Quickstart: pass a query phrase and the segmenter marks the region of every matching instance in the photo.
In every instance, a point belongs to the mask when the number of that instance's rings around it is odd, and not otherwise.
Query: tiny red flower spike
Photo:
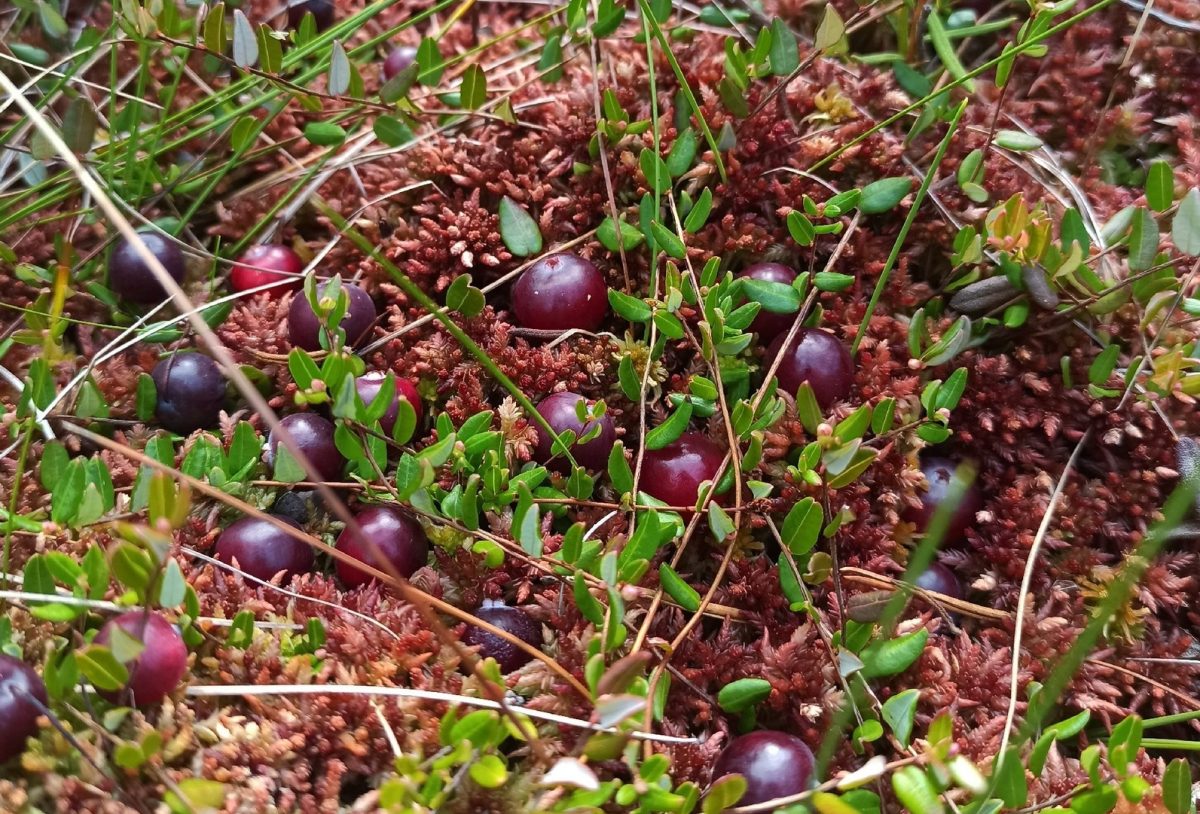
[[[918,533],[925,533],[934,514],[950,497],[951,485],[958,463],[946,458],[934,456],[922,456],[921,469],[929,486],[922,494],[920,507],[906,511],[905,520],[916,524]],[[973,482],[958,503],[951,508],[952,513],[941,543],[946,546],[961,541],[967,527],[973,524],[977,513],[983,506],[982,494]]]
[[[771,342],[780,334],[789,330],[796,318],[796,314],[786,314],[770,312],[763,309],[755,318],[750,327],[751,331],[758,334],[760,342],[765,343]],[[793,269],[783,264],[771,262],[760,262],[746,267],[738,276],[766,282],[778,283],[791,286],[798,274]]]
[[[599,434],[585,443],[573,445],[570,449],[572,455],[579,465],[592,470],[603,470],[607,465],[608,457],[615,443],[616,433],[611,417],[606,413],[597,420],[581,422],[577,414],[577,404],[587,401],[582,395],[569,392],[560,392],[543,399],[537,406],[537,410],[558,434],[569,430],[575,433],[577,439],[599,426]],[[531,421],[538,436],[538,440],[533,456],[538,463],[548,464],[549,468],[565,473],[569,471],[570,465],[565,455],[552,456],[552,442],[549,434]]]
[[[144,262],[134,246],[124,238],[119,238],[112,248],[108,264],[108,286],[118,297],[129,302],[140,304],[158,303],[167,298],[168,294],[148,264]],[[155,230],[139,230],[138,234],[147,247],[177,283],[183,280],[186,270],[185,260],[177,244]]]
[[[299,290],[304,282],[299,275],[303,272],[305,264],[301,257],[287,245],[263,244],[249,248],[233,267],[230,274],[230,286],[239,293],[273,283],[278,283],[264,292],[275,299],[287,292]]]
[[[746,782],[746,792],[738,801],[738,805],[750,805],[803,792],[811,787],[815,769],[814,756],[808,746],[798,737],[778,731],[756,731],[734,739],[718,757],[713,770],[713,780],[732,774],[741,774]]]
[[[267,582],[282,571],[284,584],[294,575],[311,571],[314,564],[314,553],[310,546],[266,520],[255,517],[245,517],[236,521],[222,531],[217,541],[215,556],[221,561],[236,565],[245,573]],[[299,528],[299,524],[290,518],[278,516],[280,520]]]
[[[522,609],[505,605],[501,602],[486,601],[473,613],[476,617],[518,638],[534,647],[540,648],[542,644],[542,634],[540,626]],[[469,626],[464,635],[462,643],[479,648],[478,655],[482,658],[490,657],[495,659],[504,673],[512,672],[530,661],[532,656],[511,643],[479,627]]]
[[[702,482],[713,479],[725,455],[725,450],[718,444],[699,432],[687,432],[671,444],[656,450],[647,450],[644,454],[639,489],[671,506],[694,506],[697,501],[699,488]]]
[[[346,347],[353,347],[366,336],[377,318],[377,311],[374,303],[367,292],[356,286],[343,284],[348,297],[347,311],[338,326],[345,332]],[[289,341],[295,346],[308,351],[321,350],[320,339],[322,325],[305,296],[296,293],[289,307],[288,322]]]
[[[196,352],[182,352],[173,354],[159,362],[151,372],[157,395],[155,414],[162,425],[173,432],[186,435],[197,429],[215,427],[226,398],[226,381],[215,361],[203,354]]]
[[[777,374],[780,389],[794,395],[802,383],[808,382],[820,407],[825,409],[849,395],[854,383],[854,365],[848,349],[832,334],[820,329],[800,329],[787,349],[783,350],[786,334],[776,337],[766,353],[764,360],[764,369],[768,369],[778,355],[784,350]]]
[[[557,253],[542,258],[530,266],[512,286],[511,295],[512,308],[520,324],[527,328],[543,330],[563,330],[578,329],[593,331],[599,328],[608,312],[607,286],[603,276],[594,264],[570,253]]]
[[[187,650],[178,629],[158,613],[144,610],[134,610],[115,617],[105,624],[95,639],[96,643],[106,645],[110,644],[114,628],[118,626],[126,633],[144,646],[140,654],[127,665],[129,676],[123,692],[128,691],[135,706],[155,705],[176,689],[187,670]],[[104,695],[115,701],[121,697],[121,692]]]
[[[354,520],[361,531],[361,536],[352,532],[349,526],[340,533],[335,547],[352,557],[387,573],[388,569],[377,560],[373,549],[378,549],[395,571],[405,578],[409,577],[426,563],[428,556],[428,542],[423,529],[415,520],[389,506],[375,506],[355,514]],[[374,579],[371,575],[339,559],[336,565],[338,577],[350,588],[366,584]]]
[[[37,721],[42,712],[37,702],[43,706],[48,703],[46,688],[40,676],[27,664],[9,655],[0,653],[0,763],[4,763],[24,752],[26,740],[38,731]]]
[[[407,379],[395,377],[395,392],[392,402],[380,420],[381,427],[386,434],[391,435],[398,416],[400,399],[404,399],[412,406],[418,425],[423,415],[423,405],[416,386]],[[370,371],[355,380],[357,393],[364,403],[369,405],[379,393],[387,374],[382,371]]]
[[[383,77],[385,82],[393,78],[415,61],[418,50],[410,46],[398,46],[390,51],[384,62],[382,69]]]

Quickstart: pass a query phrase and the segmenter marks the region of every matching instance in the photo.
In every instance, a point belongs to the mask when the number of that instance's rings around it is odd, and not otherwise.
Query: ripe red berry
[[[390,51],[383,64],[382,73],[385,82],[392,79],[416,60],[418,50],[410,46],[397,46]]]
[[[361,535],[353,533],[349,525],[338,537],[336,547],[356,559],[387,573],[388,569],[379,562],[367,540],[375,546],[396,572],[407,578],[426,563],[428,556],[428,542],[423,529],[415,520],[390,507],[378,506],[360,511],[354,518],[361,531]],[[338,576],[349,587],[353,588],[370,582],[373,576],[338,559],[336,566]]]
[[[750,330],[758,334],[760,343],[769,343],[779,335],[789,330],[796,318],[796,314],[784,314],[767,311],[762,309],[750,326]],[[746,267],[739,276],[762,281],[791,285],[798,275],[793,269],[783,264],[770,262],[760,262]]]
[[[557,253],[542,258],[529,267],[512,286],[511,304],[518,321],[526,328],[542,330],[563,330],[578,329],[593,331],[600,327],[608,311],[607,286],[603,276],[594,264],[573,254]]]
[[[114,627],[118,627],[145,646],[142,652],[127,666],[129,677],[123,692],[108,697],[119,698],[127,690],[135,707],[156,704],[166,697],[178,686],[187,669],[187,650],[178,629],[159,614],[144,610],[134,610],[110,619],[102,628],[94,642],[109,645]]]
[[[537,405],[537,410],[558,434],[571,430],[579,438],[599,425],[599,435],[585,443],[572,445],[569,449],[579,465],[592,470],[603,470],[607,465],[607,461],[616,439],[615,428],[611,418],[607,412],[597,420],[581,422],[576,414],[577,404],[587,401],[582,395],[569,392],[559,392],[548,396]],[[552,442],[548,433],[544,432],[537,423],[530,423],[538,433],[538,441],[533,454],[535,460],[561,472],[568,472],[570,467],[566,456],[560,454],[552,459]]]
[[[337,448],[334,438],[335,429],[332,423],[317,414],[305,412],[288,415],[280,420],[280,425],[289,433],[295,444],[317,471],[318,475],[325,481],[337,480],[341,475],[345,460]],[[273,465],[279,441],[274,428],[268,436],[268,463]]]
[[[317,30],[322,31],[334,23],[335,7],[333,0],[290,0],[287,10],[289,27],[297,29],[306,13],[312,12]]]
[[[151,374],[158,394],[154,413],[162,425],[173,432],[185,435],[198,429],[216,426],[226,398],[226,381],[218,366],[209,356],[196,352],[183,352],[173,354],[157,363]]]
[[[907,510],[903,519],[916,524],[918,533],[924,533],[938,508],[950,499],[951,485],[958,463],[952,460],[936,456],[923,456],[921,462],[921,469],[929,486],[921,495],[921,507]],[[952,544],[961,540],[967,527],[973,524],[977,513],[983,506],[982,494],[973,482],[967,489],[961,500],[951,508],[952,513],[941,544]]]
[[[642,473],[639,482],[639,489],[671,506],[693,506],[697,502],[699,485],[706,480],[712,480],[725,456],[725,449],[701,433],[687,432],[670,444],[657,450],[648,450],[644,453]]]
[[[377,317],[377,313],[374,303],[366,292],[357,286],[342,285],[348,296],[347,310],[338,326],[345,332],[345,345],[352,348],[369,332]],[[299,293],[294,296],[289,308],[288,322],[289,340],[292,345],[308,351],[321,350],[320,337],[323,327],[305,296]]]
[[[158,303],[167,298],[168,294],[148,264],[144,262],[132,244],[120,237],[113,246],[108,260],[108,286],[117,296],[126,301],[142,304]],[[145,229],[138,232],[147,247],[177,283],[183,280],[186,270],[184,257],[178,245],[156,231]]]
[[[399,400],[404,399],[412,406],[418,425],[422,417],[423,405],[416,387],[411,381],[397,377],[395,381],[395,393],[391,404],[380,421],[382,430],[390,436],[397,420],[399,411]],[[387,375],[384,371],[370,371],[355,380],[357,393],[364,403],[369,405],[380,392]]]
[[[282,582],[287,583],[293,575],[306,573],[312,570],[314,562],[314,552],[310,546],[275,526],[269,521],[253,517],[246,517],[232,523],[218,537],[215,553],[217,559],[237,566],[246,573],[261,580],[270,581],[277,573],[284,572]],[[299,529],[299,524],[289,518],[276,516]]]
[[[303,281],[299,275],[304,271],[305,263],[295,251],[285,245],[263,244],[249,248],[233,267],[230,274],[230,284],[235,291],[242,292],[273,283],[279,283],[264,291],[273,298],[277,298],[289,291],[295,291],[301,288]]]
[[[4,763],[22,753],[28,738],[36,734],[38,728],[37,721],[42,712],[35,700],[43,706],[48,703],[46,688],[43,681],[33,668],[21,661],[8,655],[0,653],[0,763]]]
[[[954,572],[941,563],[935,562],[914,581],[916,586],[925,590],[943,594],[958,599],[963,599],[962,585]]]
[[[747,783],[745,794],[738,801],[738,805],[749,805],[804,792],[811,787],[815,769],[815,758],[808,746],[798,737],[778,731],[755,731],[734,739],[722,752],[714,765],[713,780],[732,774],[740,774]]]
[[[794,395],[803,382],[808,382],[820,407],[826,408],[848,396],[854,386],[854,364],[849,352],[843,344],[829,332],[819,329],[801,329],[784,353],[776,373],[780,389]],[[776,337],[768,349],[764,361],[765,370],[780,353],[787,334]]]
[[[536,648],[540,648],[542,644],[542,634],[540,626],[522,609],[498,603],[486,603],[473,613],[479,619],[509,633]],[[490,657],[495,659],[504,673],[512,672],[532,660],[532,656],[511,643],[479,627],[469,625],[462,640],[466,645],[479,647],[478,655],[482,658]]]

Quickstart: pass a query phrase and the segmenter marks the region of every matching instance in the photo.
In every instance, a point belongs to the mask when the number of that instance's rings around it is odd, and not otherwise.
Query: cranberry
[[[761,342],[766,343],[789,330],[796,318],[796,314],[786,314],[771,312],[762,308],[750,326],[750,330],[757,333]],[[797,273],[791,268],[783,264],[770,262],[763,262],[750,265],[741,272],[740,276],[762,281],[791,285],[797,277]]]
[[[819,329],[801,329],[784,353],[782,361],[777,370],[779,388],[791,394],[795,394],[803,382],[808,382],[820,407],[826,408],[849,395],[854,383],[854,364],[849,352],[843,344],[829,332]],[[764,366],[769,366],[780,352],[787,335],[776,336],[766,354]]]
[[[667,446],[656,450],[647,450],[644,455],[642,470],[639,482],[641,490],[671,506],[693,506],[697,501],[700,484],[704,481],[713,479],[726,454],[722,447],[701,433],[688,432]]]
[[[798,737],[778,731],[756,731],[734,739],[720,754],[713,768],[713,780],[732,774],[740,774],[746,781],[746,792],[737,804],[749,805],[804,792],[810,788],[815,770],[814,756],[808,746]]]
[[[178,630],[158,613],[135,609],[115,617],[105,624],[94,640],[99,644],[109,644],[114,626],[118,626],[126,633],[144,645],[142,652],[126,666],[130,674],[125,688],[131,695],[134,706],[154,705],[170,694],[179,684],[187,668],[187,649]]]
[[[951,483],[958,464],[950,459],[934,456],[926,456],[921,459],[921,469],[929,486],[921,496],[921,504],[919,508],[907,510],[905,519],[916,524],[918,532],[924,533],[937,509],[949,500]],[[952,507],[952,513],[942,541],[943,545],[960,541],[967,527],[973,523],[977,512],[983,507],[982,494],[973,482],[958,503]]]
[[[410,46],[398,46],[390,51],[384,62],[382,70],[384,81],[390,80],[407,68],[414,62],[417,56],[417,49]]]
[[[314,564],[314,553],[310,546],[266,520],[248,516],[235,522],[222,531],[217,541],[215,556],[225,562],[237,565],[241,570],[252,576],[265,581],[271,580],[276,574],[283,572],[283,582],[287,582],[293,575],[310,572]],[[299,524],[286,516],[280,519],[299,529]]]
[[[404,399],[412,406],[418,423],[422,418],[423,405],[415,385],[411,381],[396,377],[395,382],[395,393],[391,404],[380,420],[381,427],[387,435],[391,435],[398,416],[400,399]],[[381,390],[387,374],[381,371],[371,371],[356,379],[355,383],[357,392],[364,403],[369,405]]]
[[[334,438],[335,427],[327,419],[312,413],[297,413],[286,416],[279,423],[289,434],[295,444],[316,470],[316,474],[325,481],[334,480],[340,477],[344,463],[344,458],[338,450]],[[273,464],[278,442],[274,428],[268,436],[268,463]]]
[[[36,734],[38,727],[37,721],[42,712],[35,700],[44,706],[48,703],[46,688],[42,680],[32,668],[23,662],[8,655],[0,653],[0,734],[0,764],[22,754],[27,739]]]
[[[290,0],[287,10],[289,28],[298,28],[306,13],[312,13],[318,31],[326,29],[334,22],[335,6],[333,0]]]
[[[961,584],[954,572],[943,564],[935,562],[915,580],[915,585],[920,588],[945,595],[957,599],[963,599],[963,592]]]
[[[540,626],[522,609],[501,604],[485,602],[474,614],[477,618],[498,628],[537,648],[542,646],[542,634]],[[479,647],[478,655],[482,658],[490,657],[495,659],[504,673],[512,672],[530,661],[532,656],[511,643],[480,627],[470,626],[464,634],[463,644]]]
[[[607,286],[603,276],[594,264],[570,253],[557,253],[542,258],[530,266],[513,285],[511,295],[512,306],[518,320],[524,327],[542,330],[562,330],[579,329],[594,331],[601,325],[608,311]]]
[[[263,244],[251,248],[244,253],[233,267],[230,276],[230,284],[235,291],[242,292],[273,283],[278,283],[264,292],[275,299],[290,291],[297,291],[302,285],[302,279],[299,275],[303,272],[305,264],[301,257],[288,246],[274,244]]]
[[[157,303],[167,298],[167,292],[150,267],[142,259],[132,244],[121,237],[112,248],[108,263],[108,287],[119,297],[130,302],[142,304]],[[178,245],[157,231],[146,229],[138,232],[147,247],[177,283],[183,280],[186,269],[184,257]]]
[[[607,465],[608,457],[616,441],[615,427],[607,412],[598,419],[584,423],[579,421],[576,410],[579,403],[587,401],[582,395],[569,392],[560,392],[548,396],[537,405],[537,410],[559,435],[568,430],[574,431],[577,439],[599,426],[599,435],[585,443],[572,445],[569,450],[579,465],[592,470],[603,470]],[[561,472],[569,472],[569,461],[560,453],[552,460],[552,442],[549,435],[536,424],[532,424],[538,433],[538,441],[533,454],[535,460]]]
[[[369,332],[377,317],[377,311],[369,295],[358,286],[342,285],[349,298],[346,312],[339,325],[345,333],[345,345],[351,348]],[[289,309],[288,320],[289,339],[292,345],[308,351],[321,350],[320,337],[323,327],[305,296],[299,293],[294,296]]]
[[[401,576],[407,578],[426,563],[428,555],[428,543],[423,529],[415,520],[390,507],[376,506],[358,513],[354,518],[362,533],[361,538],[348,527],[339,535],[336,547],[356,559],[387,573],[388,569],[379,563],[370,545],[363,538],[370,541]],[[374,577],[338,559],[336,567],[338,575],[347,586],[353,588],[370,582]]]
[[[197,429],[216,426],[226,397],[226,381],[218,366],[209,356],[196,352],[175,353],[157,363],[151,374],[157,391],[155,414],[163,426],[175,433],[188,434]]]

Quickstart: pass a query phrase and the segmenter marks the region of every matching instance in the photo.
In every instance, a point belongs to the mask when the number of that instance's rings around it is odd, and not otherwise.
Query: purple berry
[[[407,68],[416,60],[418,50],[410,46],[398,46],[390,51],[383,64],[382,73],[385,82],[390,80]]]
[[[157,704],[175,690],[187,670],[187,650],[178,629],[159,614],[142,610],[134,610],[115,617],[105,624],[94,640],[99,644],[109,644],[114,626],[118,626],[126,633],[144,645],[142,652],[126,666],[129,672],[129,678],[122,693],[128,691],[135,706],[145,706]],[[121,694],[105,694],[111,698],[120,698]]]
[[[186,435],[198,429],[216,426],[226,397],[226,381],[218,366],[209,356],[196,352],[180,352],[159,361],[151,373],[157,392],[155,414],[162,425],[173,432]]]
[[[335,7],[333,0],[290,0],[287,10],[289,28],[298,28],[306,13],[312,13],[315,21],[317,30],[322,31],[334,23]]]
[[[265,290],[270,297],[277,298],[290,291],[296,291],[302,286],[303,280],[299,275],[303,272],[305,264],[301,257],[289,247],[283,245],[263,244],[251,248],[245,252],[231,270],[230,283],[234,290],[240,292],[260,287],[272,283],[287,282]]]
[[[509,633],[536,648],[540,648],[542,644],[542,629],[524,610],[499,603],[490,604],[486,602],[473,613],[477,618]],[[464,635],[463,644],[479,647],[478,654],[480,658],[494,657],[503,673],[513,672],[532,660],[532,656],[511,643],[479,627],[469,626]]]
[[[43,681],[29,665],[8,655],[0,653],[0,763],[4,763],[24,752],[27,738],[36,734],[38,727],[37,721],[42,712],[35,700],[44,706],[48,703],[47,692]]]
[[[569,450],[579,465],[592,470],[603,470],[607,465],[608,457],[616,441],[615,427],[607,412],[597,420],[579,422],[575,405],[587,401],[582,395],[569,392],[560,392],[548,396],[537,405],[537,410],[558,434],[572,430],[578,439],[599,425],[600,431],[596,437],[582,444],[574,444]],[[538,441],[533,454],[535,460],[563,473],[569,472],[569,462],[561,453],[552,460],[552,442],[548,433],[544,432],[538,424],[530,422],[538,434]]]
[[[373,543],[396,572],[406,579],[426,563],[428,556],[428,542],[423,529],[415,520],[388,506],[376,506],[358,513],[354,518],[363,536],[353,533],[349,526],[338,537],[336,547],[356,559],[387,573],[388,569],[379,563],[371,547],[363,538]],[[353,588],[370,582],[373,576],[338,559],[336,566],[338,576],[349,587]]]
[[[593,331],[600,327],[608,311],[607,286],[603,276],[594,264],[570,253],[557,253],[542,258],[530,266],[513,285],[511,293],[512,308],[520,324],[527,328],[542,330],[563,330],[578,329]]]
[[[670,444],[657,450],[648,450],[644,453],[642,473],[639,481],[640,489],[655,498],[671,506],[693,506],[697,502],[699,485],[706,480],[713,480],[725,456],[725,449],[701,433],[687,432]]]
[[[758,334],[760,343],[769,343],[779,335],[788,331],[796,318],[796,314],[785,314],[770,312],[762,308],[750,326],[750,330]],[[783,264],[770,262],[760,262],[746,267],[739,276],[766,282],[778,283],[791,286],[798,274],[791,268]]]
[[[920,507],[906,511],[904,519],[916,524],[918,533],[924,533],[938,508],[949,500],[951,483],[958,463],[950,459],[934,456],[924,456],[921,461],[921,469],[929,487],[922,493]],[[952,544],[962,539],[967,527],[975,523],[975,515],[983,506],[982,494],[973,482],[958,503],[953,507],[949,522],[941,543]]]
[[[390,437],[398,417],[400,399],[407,400],[414,410],[416,420],[419,424],[423,411],[423,405],[415,385],[409,380],[395,377],[395,392],[392,402],[380,421],[382,430]],[[357,393],[364,403],[369,405],[379,393],[386,378],[386,373],[382,371],[370,371],[355,380]]]
[[[267,520],[253,517],[245,517],[231,524],[219,536],[215,551],[216,559],[235,565],[251,576],[269,582],[277,573],[284,572],[282,582],[286,583],[294,575],[310,572],[314,564],[314,554],[312,548],[304,542],[283,531]],[[277,517],[299,529],[299,524],[287,517]]]
[[[808,382],[820,407],[825,408],[849,396],[854,384],[854,364],[849,352],[843,344],[829,332],[819,329],[801,329],[784,353],[776,374],[780,389],[794,395],[803,382]],[[768,369],[782,349],[786,335],[780,335],[771,343],[764,360],[764,369]]]
[[[335,429],[332,423],[318,415],[308,412],[291,414],[281,419],[279,423],[289,433],[295,444],[316,470],[321,479],[327,481],[337,480],[341,475],[345,460],[337,448],[334,438]],[[272,430],[268,438],[268,463],[273,465],[279,440],[276,435],[276,430]]]
[[[120,299],[139,304],[159,303],[168,297],[167,292],[152,270],[142,259],[132,244],[124,238],[119,238],[110,252],[108,267],[108,286]],[[185,260],[179,246],[157,231],[146,229],[138,232],[147,247],[177,283],[183,280],[186,270]]]
[[[377,311],[369,295],[358,286],[342,285],[349,298],[346,312],[339,325],[345,333],[345,345],[352,348],[369,332],[377,317]],[[292,345],[308,351],[321,350],[320,337],[323,327],[305,296],[299,293],[294,296],[289,309],[288,321],[289,339]]]
[[[915,580],[915,585],[920,588],[945,595],[957,599],[963,599],[963,592],[961,584],[954,572],[943,564],[935,562]]]
[[[798,737],[778,731],[756,731],[734,739],[722,752],[714,765],[713,780],[732,774],[740,774],[746,781],[746,791],[738,805],[750,805],[804,792],[811,787],[815,769],[815,759],[809,747]]]

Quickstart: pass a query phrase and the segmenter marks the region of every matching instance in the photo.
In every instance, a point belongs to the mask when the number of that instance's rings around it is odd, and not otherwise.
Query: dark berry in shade
[[[384,81],[390,80],[412,64],[417,56],[417,49],[410,46],[398,46],[391,50],[384,61],[382,70]]]
[[[775,313],[762,309],[751,324],[750,330],[758,334],[760,341],[764,343],[771,342],[779,335],[789,330],[796,318],[796,314]],[[783,264],[770,262],[760,262],[746,267],[739,276],[762,281],[791,285],[798,275],[793,269]]]
[[[671,506],[693,506],[697,502],[699,485],[706,480],[713,480],[719,467],[725,456],[725,449],[702,433],[686,432],[675,441],[658,450],[645,450],[639,488],[651,496]]]
[[[770,346],[764,359],[764,370],[768,369],[782,349],[783,355],[776,373],[780,389],[794,396],[802,383],[808,381],[819,405],[824,409],[849,396],[854,384],[854,365],[849,351],[832,333],[819,329],[801,329],[787,348],[783,349],[786,334],[777,336]]]
[[[360,511],[354,518],[361,531],[361,536],[347,526],[337,538],[336,548],[357,559],[386,573],[390,570],[378,562],[372,548],[365,540],[371,541],[395,571],[406,579],[425,564],[428,557],[428,542],[424,531],[418,522],[390,507],[378,506]],[[344,584],[352,588],[372,581],[372,575],[338,559],[336,566],[337,574]]]
[[[139,304],[159,303],[168,297],[167,291],[131,243],[121,237],[115,243],[110,253],[108,265],[108,286],[120,299]],[[139,234],[147,247],[177,283],[184,279],[186,268],[184,257],[178,245],[155,230],[139,230]]]
[[[958,463],[950,459],[936,456],[922,456],[920,467],[929,487],[920,496],[921,503],[919,508],[907,510],[903,519],[916,524],[918,533],[924,533],[938,508],[950,499],[951,485]],[[974,523],[976,514],[983,506],[982,494],[973,482],[957,504],[951,508],[952,513],[941,544],[952,544],[962,539],[967,527]]]
[[[957,599],[963,599],[962,586],[956,575],[945,565],[935,562],[915,580],[915,585],[925,590],[939,593]]]
[[[608,290],[603,275],[591,262],[570,253],[557,253],[542,258],[530,266],[512,286],[511,295],[512,308],[520,324],[526,328],[542,330],[563,330],[578,329],[593,331],[600,327],[608,311]]]
[[[542,634],[540,626],[522,609],[498,603],[486,603],[473,613],[477,618],[494,626],[537,648],[542,646]],[[496,660],[502,672],[507,673],[518,669],[532,660],[532,656],[511,643],[492,633],[476,626],[469,626],[464,634],[463,643],[477,648],[480,659],[490,657]]]
[[[129,672],[129,678],[124,689],[118,693],[105,695],[111,698],[124,700],[126,692],[135,706],[155,705],[175,690],[186,672],[188,652],[181,635],[176,627],[159,614],[139,609],[122,614],[108,621],[96,637],[95,643],[109,645],[113,629],[116,625],[144,646],[140,654],[126,666]]]
[[[221,561],[237,565],[242,571],[261,580],[268,581],[280,572],[284,572],[282,580],[284,584],[294,575],[310,572],[314,564],[314,552],[310,546],[266,520],[247,516],[231,524],[218,537],[215,555]],[[299,524],[286,516],[277,518],[297,528]]]
[[[258,288],[271,283],[281,283],[265,290],[270,297],[277,298],[289,291],[295,291],[301,288],[303,281],[300,275],[306,266],[301,257],[288,246],[273,244],[262,244],[251,248],[245,252],[231,270],[230,283],[234,290],[240,292]]]
[[[408,401],[414,411],[418,425],[422,417],[423,405],[415,385],[409,380],[395,377],[395,392],[392,402],[380,421],[382,430],[390,436],[398,416],[400,398]],[[370,371],[355,380],[357,393],[364,403],[369,405],[379,393],[388,374],[382,371]]]
[[[815,768],[814,756],[808,746],[798,737],[778,731],[756,731],[733,739],[719,756],[714,766],[712,777],[714,782],[722,777],[733,774],[740,774],[746,781],[746,792],[738,801],[739,806],[759,803],[804,792],[812,786]]]
[[[291,414],[281,419],[280,424],[289,434],[299,449],[312,465],[322,480],[328,481],[337,480],[341,475],[345,460],[336,445],[334,438],[335,429],[332,423],[319,415],[308,412]],[[268,463],[273,464],[279,442],[276,430],[272,429],[268,438]]]
[[[347,311],[339,324],[346,336],[346,346],[353,347],[368,333],[378,316],[374,303],[366,292],[357,286],[343,285],[348,295]],[[289,307],[288,324],[289,340],[292,345],[308,351],[321,350],[320,337],[322,325],[303,293],[296,293]]]
[[[16,658],[0,652],[0,764],[23,753],[28,738],[36,734],[38,728],[37,719],[43,713],[34,699],[43,706],[48,703],[46,688],[43,681],[33,668]]]
[[[577,439],[599,426],[599,435],[585,443],[571,445],[570,450],[578,465],[591,470],[603,470],[607,465],[608,457],[615,443],[616,433],[611,417],[606,413],[597,420],[581,422],[576,411],[578,403],[587,401],[582,395],[569,392],[559,392],[548,396],[537,405],[537,410],[557,433],[573,430]],[[552,443],[549,433],[545,432],[538,423],[529,422],[538,434],[538,441],[533,453],[534,460],[544,464],[549,463],[550,468],[564,473],[569,471],[570,465],[566,456],[560,453],[552,459]]]
[[[216,426],[226,398],[226,381],[215,361],[203,354],[196,352],[182,352],[173,354],[157,363],[151,375],[155,385],[157,398],[155,410],[156,417],[165,428],[179,434],[187,434],[198,429]]]
[[[305,14],[311,12],[318,31],[326,29],[334,22],[335,6],[333,0],[290,0],[287,10],[289,28],[297,28],[302,21]]]
[[[287,491],[279,495],[270,508],[271,513],[289,519],[299,526],[308,522],[310,515],[310,502],[300,494],[292,491]]]

